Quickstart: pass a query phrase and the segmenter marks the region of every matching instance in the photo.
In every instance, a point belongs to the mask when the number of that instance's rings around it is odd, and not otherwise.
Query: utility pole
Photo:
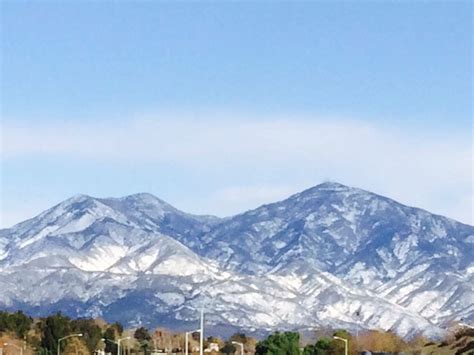
[[[201,332],[201,329],[198,329],[193,331],[187,332],[185,332],[185,355],[188,355],[189,353],[189,344],[188,346],[189,338],[189,334],[192,334],[197,332]]]
[[[188,355],[188,332],[185,332],[185,355]]]
[[[337,340],[343,341],[345,346],[345,355],[348,355],[348,340],[337,336],[332,337]]]
[[[203,351],[204,329],[204,312],[203,308],[201,308],[200,325],[200,350],[199,354],[202,355],[203,355]]]
[[[355,312],[357,319],[356,336],[356,346],[357,346],[356,350],[358,350],[359,346],[359,329],[360,315],[360,310],[359,310]]]

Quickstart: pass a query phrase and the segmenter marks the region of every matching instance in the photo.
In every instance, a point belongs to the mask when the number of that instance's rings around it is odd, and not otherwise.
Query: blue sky
[[[79,192],[99,196],[119,196],[147,190],[180,208],[194,213],[231,214],[280,198],[329,179],[365,188],[431,211],[472,223],[472,4],[468,2],[177,2],[2,2],[2,63],[1,96],[2,105],[1,226],[7,227]]]

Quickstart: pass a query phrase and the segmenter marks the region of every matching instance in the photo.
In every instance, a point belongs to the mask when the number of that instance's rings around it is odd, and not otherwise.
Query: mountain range
[[[287,329],[307,330],[321,327],[392,330],[405,337],[420,333],[430,336],[441,335],[442,328],[461,319],[465,322],[474,322],[474,227],[416,208],[406,206],[388,198],[363,190],[328,181],[285,199],[230,217],[197,216],[183,212],[154,196],[146,193],[117,198],[96,198],[79,194],[32,218],[0,232],[0,309],[21,309],[37,316],[60,310],[72,316],[99,316],[131,326],[142,325],[150,326],[163,325],[177,329],[194,328],[200,307],[205,309],[207,324],[220,330],[235,329],[253,332]]]

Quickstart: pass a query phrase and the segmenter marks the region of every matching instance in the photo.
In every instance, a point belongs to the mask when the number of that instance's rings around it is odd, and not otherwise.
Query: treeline
[[[314,342],[309,341],[303,346],[300,338],[300,334],[296,332],[275,332],[262,341],[258,342],[256,348],[256,354],[261,355],[278,355],[282,354],[293,355],[332,355],[344,353],[345,344],[343,340],[334,339],[336,337],[347,340],[348,354],[356,354],[363,350],[369,350],[381,352],[398,352],[410,349],[410,344],[406,343],[403,339],[390,332],[381,332],[373,331],[365,332],[357,337],[352,336],[350,333],[344,330],[338,330],[327,335],[318,337]]]
[[[13,313],[4,312],[0,311],[0,333],[9,331],[14,333],[19,338],[23,339],[27,333],[30,329],[33,322],[33,319],[20,311]]]
[[[85,318],[77,319],[72,319],[60,312],[56,314],[36,319],[31,318],[20,311],[13,313],[0,311],[0,348],[6,343],[10,343],[6,350],[8,354],[17,353],[18,347],[23,348],[25,354],[54,355],[58,354],[58,343],[61,355],[73,354],[78,355],[85,355],[92,354],[99,350],[116,355],[118,349],[117,340],[123,338],[121,354],[149,354],[153,351],[179,353],[183,352],[184,342],[184,337],[182,333],[174,333],[164,329],[157,329],[153,331],[141,326],[133,331],[125,331],[120,323],[109,324],[102,320]],[[204,342],[204,348],[208,347],[210,343],[216,342],[231,353],[235,353],[235,348],[231,341],[236,340],[255,345],[256,340],[241,334],[237,334],[226,342],[214,337],[207,337]],[[189,340],[190,353],[199,351],[199,333],[193,333]]]
[[[344,343],[340,341],[336,340],[332,337],[326,336],[320,337],[316,342],[307,344],[303,347],[301,344],[300,334],[296,332],[275,332],[269,336],[264,340],[257,343],[256,350],[256,355],[279,355],[283,354],[294,355],[323,355],[344,354]],[[350,341],[351,336],[347,331],[335,331],[333,335]],[[353,348],[349,345],[349,354]]]
[[[37,324],[37,330],[40,335],[38,339],[33,339],[32,343],[40,352],[45,354],[49,353],[56,354],[58,349],[58,340],[72,334],[82,334],[81,339],[71,339],[78,351],[92,353],[99,348],[103,347],[98,345],[102,342],[102,337],[106,340],[104,345],[106,352],[113,352],[116,346],[108,340],[113,341],[122,334],[123,328],[121,324],[115,323],[105,328],[99,326],[95,320],[91,319],[72,319],[59,313],[44,318],[41,318]],[[67,346],[71,342],[66,342],[60,345],[62,350],[67,350]]]
[[[112,342],[123,333],[123,328],[121,324],[117,323],[110,325],[103,324],[99,325],[97,321],[92,319],[72,319],[60,313],[35,320],[20,311],[14,313],[4,312],[0,311],[0,335],[4,333],[12,333],[23,342],[22,347],[26,344],[30,349],[34,349],[37,354],[57,354],[58,350],[58,341],[63,338],[72,334],[82,334],[79,340],[71,338],[69,341],[60,343],[61,351],[67,351],[69,347],[73,346],[75,353],[89,354],[100,348],[99,344],[105,339],[105,351],[115,353],[116,351],[116,345]]]
[[[4,355],[17,354],[12,345],[24,348],[24,354],[54,355],[58,354],[58,341],[64,339],[60,344],[60,355],[88,355],[100,350],[117,355],[117,340],[128,338],[123,344],[121,354],[131,355],[140,353],[146,355],[152,352],[183,353],[185,335],[158,328],[152,331],[144,327],[126,331],[120,323],[109,324],[101,319],[72,319],[60,313],[37,319],[33,319],[20,311],[13,313],[0,311],[0,346],[8,342],[12,347],[5,350]],[[302,339],[298,332],[275,332],[260,341],[243,333],[237,333],[225,340],[210,336],[205,338],[204,348],[211,353],[240,354],[241,343],[245,354],[270,355],[335,355],[344,353],[344,342],[333,337],[347,340],[349,354],[357,354],[364,350],[393,353],[418,351],[428,346],[437,350],[457,344],[460,349],[473,350],[474,345],[472,329],[458,329],[439,345],[420,336],[407,341],[391,332],[365,331],[355,336],[344,330],[334,331],[323,331],[313,334],[310,339]],[[189,353],[199,353],[199,333],[195,332],[189,339]]]
[[[474,354],[474,330],[467,327],[453,327],[447,333],[444,340],[440,342],[434,342],[429,340],[421,335],[415,336],[408,340],[402,338],[390,331],[385,332],[372,330],[362,332],[356,336],[344,330],[340,330],[333,332],[329,332],[329,335],[317,336],[315,341],[305,341],[304,348],[301,344],[300,334],[295,332],[276,332],[270,335],[265,339],[257,343],[255,353],[259,355],[333,355],[344,354],[345,342],[334,338],[335,337],[341,338],[347,340],[348,354],[360,354],[365,351],[369,351],[373,353],[408,354],[436,354],[440,353],[447,354]]]

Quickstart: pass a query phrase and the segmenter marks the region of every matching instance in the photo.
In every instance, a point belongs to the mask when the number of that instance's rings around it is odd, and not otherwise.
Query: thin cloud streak
[[[10,124],[3,129],[2,159],[10,159],[54,157],[100,161],[106,164],[126,164],[130,162],[154,163],[167,162],[187,167],[199,166],[212,170],[230,162],[235,171],[250,170],[255,166],[291,175],[292,170],[307,170],[307,177],[286,181],[284,187],[269,183],[256,184],[249,186],[236,186],[232,179],[232,171],[228,172],[229,179],[227,188],[217,191],[210,198],[209,207],[231,212],[238,206],[245,208],[256,207],[254,203],[268,203],[292,191],[292,187],[301,186],[303,182],[329,178],[384,194],[403,202],[446,215],[473,224],[472,207],[472,147],[470,137],[441,138],[425,131],[412,131],[379,126],[356,120],[283,117],[272,119],[260,119],[212,115],[197,119],[184,116],[156,115],[156,117],[123,121],[115,125],[110,123],[45,123],[34,125]],[[448,195],[449,199],[439,197]]]

